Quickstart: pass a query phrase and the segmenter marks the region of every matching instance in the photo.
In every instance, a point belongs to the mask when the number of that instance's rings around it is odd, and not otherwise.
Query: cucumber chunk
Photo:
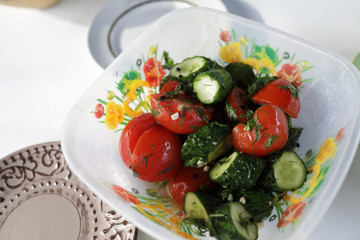
[[[203,103],[207,104],[211,104],[218,103],[224,100],[227,95],[235,85],[235,82],[227,71],[223,69],[214,69],[198,74],[194,80],[193,89],[196,94],[198,99]]]
[[[257,239],[258,235],[258,228],[251,215],[240,202],[229,202],[222,205],[216,209],[214,213],[210,215],[210,220],[214,228],[215,234],[215,238],[223,240],[231,240],[235,239],[246,240],[252,240]]]
[[[256,77],[253,70],[253,66],[239,62],[232,62],[234,63],[229,63],[225,68],[226,71],[230,73],[230,74],[237,84],[240,87],[244,89],[248,89],[249,85],[250,85],[255,81]]]
[[[181,89],[188,93],[193,94],[193,82],[195,78],[199,73],[207,71],[211,69],[215,69],[222,68],[216,62],[206,57],[200,56],[196,56],[184,59],[183,61],[172,66],[170,70],[169,79],[177,79],[181,84]]]
[[[302,133],[303,129],[302,127],[297,127],[291,126],[289,129],[289,136],[288,140],[286,144],[282,150],[286,150],[291,151],[295,149],[298,143],[300,137]]]
[[[253,217],[255,222],[261,222],[271,215],[274,205],[273,201],[274,197],[272,192],[266,192],[261,189],[254,189],[243,191],[239,191],[235,189],[227,188],[223,188],[217,192],[217,196],[223,201],[231,201],[235,202],[238,201],[242,203],[246,209]]]
[[[293,191],[301,187],[304,183],[306,179],[307,173],[305,165],[302,159],[295,152],[291,151],[284,151],[274,160],[266,168],[261,176],[259,180],[259,185],[267,189],[279,192],[288,191]]]
[[[209,230],[211,235],[212,234],[214,233],[212,225],[210,221],[209,216],[221,203],[219,199],[212,195],[204,192],[187,192],[184,199],[184,204],[183,208],[186,215],[184,216],[188,219],[192,219],[203,220],[205,224],[205,225]]]
[[[241,153],[234,151],[229,157],[221,159],[211,170],[209,174],[210,179],[222,185],[245,190],[250,188],[256,185],[257,180],[261,174],[265,166],[265,160],[261,158],[246,154]]]
[[[214,121],[209,124],[202,127],[197,131],[189,135],[183,145],[181,151],[181,158],[184,162],[185,166],[197,167],[201,167],[208,164],[212,162],[216,159],[222,156],[229,151],[232,147],[230,137],[231,132],[231,128],[228,126]]]
[[[196,56],[194,57],[186,58],[181,62],[174,65],[170,70],[170,76],[172,76],[178,78],[184,78],[184,79],[190,76],[195,75],[203,71],[205,71],[209,70],[209,62],[207,58],[200,56]]]
[[[274,207],[273,200],[274,196],[270,193],[259,190],[248,190],[250,191],[241,192],[238,200],[243,203],[244,206],[247,210],[253,217],[255,222],[261,222],[270,216],[271,213]]]

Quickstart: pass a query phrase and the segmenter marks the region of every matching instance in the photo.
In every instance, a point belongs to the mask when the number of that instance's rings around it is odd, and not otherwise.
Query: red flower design
[[[95,107],[94,114],[96,118],[101,118],[104,114],[104,106],[100,103],[98,103]]]
[[[284,64],[280,70],[280,71],[277,72],[277,76],[283,79],[293,83],[298,87],[300,87],[302,83],[301,74],[300,76],[301,70],[297,65],[293,65],[286,63],[288,64]]]
[[[229,31],[221,31],[220,35],[220,39],[225,42],[230,42],[232,38],[232,37]]]
[[[145,79],[152,87],[156,87],[159,86],[162,78],[165,74],[166,73],[162,66],[161,62],[152,57],[148,59],[144,65],[143,70],[145,75]]]
[[[126,201],[135,205],[140,204],[140,201],[134,196],[128,192],[123,188],[117,185],[113,185],[112,188],[114,192],[115,192]]]
[[[294,221],[299,217],[306,205],[304,202],[299,202],[290,206],[283,212],[282,216],[277,225],[278,228],[283,227],[284,227]]]
[[[345,131],[345,128],[341,128],[338,133],[336,137],[336,141],[340,141],[344,135]]]

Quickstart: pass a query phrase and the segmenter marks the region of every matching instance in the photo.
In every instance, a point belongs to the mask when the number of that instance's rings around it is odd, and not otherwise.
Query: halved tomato
[[[267,84],[250,98],[255,102],[261,104],[272,104],[277,106],[283,109],[285,113],[294,118],[297,118],[300,111],[300,101],[297,87],[292,83],[283,79],[277,79]]]
[[[189,96],[182,94],[177,94],[171,97],[166,94],[152,94],[150,100],[153,113],[155,118],[158,123],[166,128],[171,131],[180,134],[188,134],[192,133],[196,131],[201,127],[207,124],[211,120],[213,113],[213,107],[209,105],[205,105],[199,102],[195,97]]]
[[[239,123],[240,122],[244,124],[249,120],[246,116],[246,115],[248,108],[247,106],[249,101],[247,95],[245,91],[239,87],[234,87],[231,91],[226,98],[225,104],[226,116],[229,122],[235,123]]]
[[[152,114],[150,113],[146,113],[139,115],[134,118],[131,120],[129,122],[125,127],[121,134],[120,138],[119,145],[120,154],[126,166],[129,167],[130,165],[131,159],[131,155],[139,138],[143,133],[145,131],[151,127],[152,126],[156,124],[156,122]]]

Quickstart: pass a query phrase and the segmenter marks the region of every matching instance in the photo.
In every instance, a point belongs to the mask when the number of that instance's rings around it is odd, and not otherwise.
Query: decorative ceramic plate
[[[16,152],[4,158],[0,162],[0,239],[14,240],[19,239],[50,239],[54,240],[75,239],[114,239],[131,240],[136,238],[137,230],[134,225],[118,214],[95,195],[71,172],[66,162],[59,142],[50,142],[29,147]]]
[[[303,40],[256,22],[231,14],[207,8],[192,7],[173,11],[160,19],[145,31],[114,60],[94,84],[80,99],[69,113],[64,128],[62,139],[63,150],[70,167],[85,184],[112,207],[128,217],[140,229],[158,239],[214,239],[209,233],[184,220],[184,212],[170,197],[166,188],[167,182],[151,183],[140,180],[134,169],[130,169],[119,155],[119,139],[122,131],[132,118],[146,112],[152,112],[156,117],[159,112],[152,108],[149,102],[150,94],[159,92],[161,80],[169,74],[168,66],[180,62],[187,57],[204,56],[214,60],[223,67],[232,62],[241,62],[252,66],[255,76],[276,76],[292,83],[300,89],[301,111],[296,119],[292,119],[291,124],[303,128],[296,153],[303,160],[308,173],[304,185],[295,191],[284,192],[280,197],[273,200],[275,206],[269,217],[263,221],[263,227],[259,229],[259,239],[306,239],[321,220],[341,186],[353,159],[360,138],[360,75],[358,70],[346,59]],[[183,116],[172,119],[177,126],[182,126]],[[144,156],[141,161],[147,168],[148,156]],[[156,173],[159,175],[169,171],[171,167]]]
[[[213,8],[222,11],[227,11],[227,10],[223,2],[219,0],[120,0],[112,0],[109,4],[102,9],[94,19],[89,32],[88,39],[89,48],[93,57],[100,66],[104,68],[108,66],[121,52],[128,45],[148,27],[160,17],[173,10],[184,8],[197,6]]]

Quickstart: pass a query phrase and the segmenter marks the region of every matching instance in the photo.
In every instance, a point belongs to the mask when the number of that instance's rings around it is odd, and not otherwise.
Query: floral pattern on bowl
[[[165,66],[172,61],[171,54],[164,50],[160,53],[158,45],[152,45],[145,58],[144,54],[122,74],[118,75],[118,82],[115,82],[114,89],[109,89],[106,94],[106,98],[97,98],[98,103],[93,113],[95,117],[109,129],[115,132],[120,132],[132,118],[140,114],[151,111],[148,96],[153,93],[158,93],[161,80],[167,73]],[[234,29],[228,30],[219,29],[219,53],[216,61],[223,66],[231,62],[241,62],[251,65],[254,69],[257,76],[264,75],[274,75],[293,83],[300,89],[305,88],[307,83],[314,78],[301,78],[303,73],[315,67],[305,60],[296,60],[296,53],[285,51],[281,57],[279,53],[280,48],[275,48],[269,44],[263,45],[258,45],[255,39],[249,39],[244,35],[237,37],[238,32]],[[291,228],[298,222],[307,206],[311,204],[312,200],[326,178],[327,173],[337,152],[337,148],[344,136],[345,128],[341,128],[335,135],[326,139],[321,146],[316,147],[317,150],[308,150],[305,156],[302,156],[309,174],[305,185],[300,189],[293,192],[284,193],[281,199],[275,199],[275,207],[273,213],[266,221],[270,223],[275,221],[278,229],[282,232],[287,228]],[[183,220],[185,215],[181,208],[175,205],[166,191],[158,191],[165,188],[167,182],[162,182],[157,189],[147,189],[145,194],[140,194],[138,190],[134,188],[127,190],[116,184],[107,183],[122,199],[133,205],[134,208],[146,217],[185,238],[189,239],[207,236],[204,232]]]

